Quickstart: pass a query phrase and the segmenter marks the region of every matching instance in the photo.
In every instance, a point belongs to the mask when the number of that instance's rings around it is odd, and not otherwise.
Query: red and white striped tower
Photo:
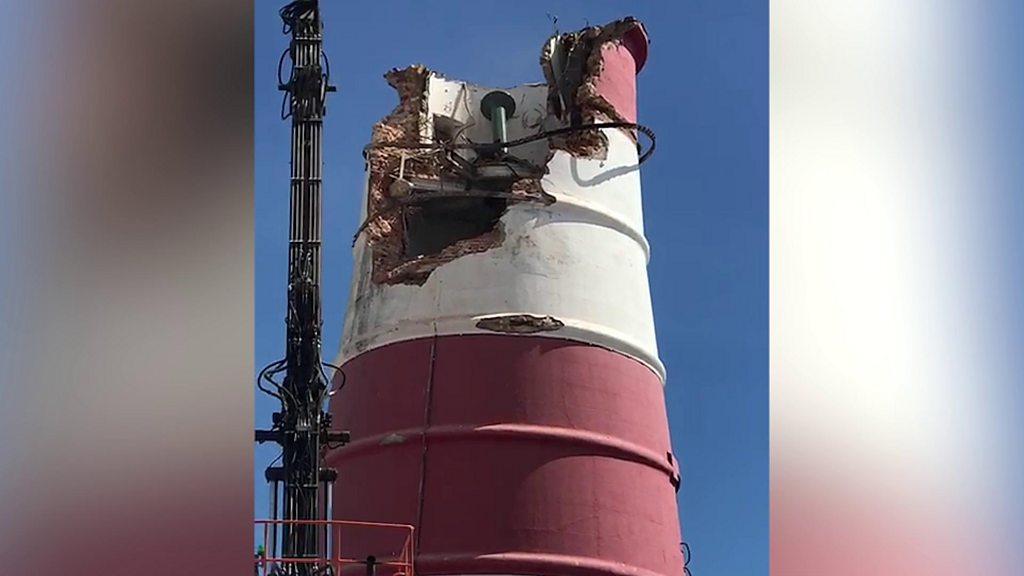
[[[664,368],[658,357],[646,268],[650,250],[643,233],[637,135],[632,129],[606,129],[541,139],[509,150],[518,179],[488,200],[462,195],[466,185],[449,194],[444,165],[433,150],[370,148],[365,222],[354,246],[356,267],[340,357],[347,382],[331,401],[335,423],[351,432],[353,442],[328,454],[328,463],[340,471],[334,494],[334,516],[339,519],[408,523],[417,527],[417,571],[422,574],[623,575],[681,575],[681,537],[675,497],[680,475],[670,444],[663,390]],[[541,58],[549,83],[505,89],[516,104],[507,124],[509,141],[579,122],[635,122],[635,77],[646,60],[648,40],[641,23],[629,19],[553,38]],[[374,142],[490,142],[492,125],[481,112],[481,99],[494,90],[444,78],[419,66],[387,75],[403,101],[375,130]],[[462,152],[482,173],[501,173],[501,164]],[[365,536],[353,536],[366,554],[381,554]]]

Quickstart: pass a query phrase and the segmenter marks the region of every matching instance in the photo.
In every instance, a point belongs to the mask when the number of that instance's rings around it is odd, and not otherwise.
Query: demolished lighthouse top
[[[648,38],[641,22],[629,18],[552,37],[542,48],[540,61],[547,83],[497,90],[447,78],[420,65],[386,73],[385,77],[399,94],[399,106],[375,126],[366,154],[368,173],[363,219],[354,246],[356,268],[339,362],[343,362],[364,351],[399,341],[438,335],[484,333],[535,334],[596,344],[639,360],[663,379],[665,370],[658,358],[646,269],[650,249],[643,233],[639,165],[648,154],[640,155],[640,135],[653,136],[637,123],[636,76],[647,59]]]

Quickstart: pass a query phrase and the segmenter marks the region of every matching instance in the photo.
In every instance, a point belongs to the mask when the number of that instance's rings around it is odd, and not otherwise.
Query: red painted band
[[[675,488],[666,476],[674,472],[661,379],[639,360],[597,346],[544,336],[473,334],[403,341],[364,352],[343,364],[348,383],[332,398],[331,409],[336,427],[350,430],[355,442],[329,455],[339,474],[334,487],[335,518],[416,525],[419,576],[482,574],[546,576],[675,576],[681,572],[682,558]],[[343,539],[345,556],[382,556],[398,544],[379,535],[353,533]]]
[[[425,434],[430,441],[474,441],[494,439],[509,439],[540,442],[555,441],[591,450],[603,456],[618,458],[643,464],[662,471],[671,479],[677,477],[678,473],[668,458],[668,454],[661,456],[638,445],[605,435],[567,428],[518,424],[501,424],[474,427],[454,425],[430,427]],[[359,439],[333,451],[328,458],[333,463],[354,458],[377,449],[400,445],[406,442],[418,442],[422,440],[423,428],[409,428]]]
[[[655,572],[631,565],[581,556],[520,552],[505,552],[507,553],[475,555],[450,555],[428,554],[418,556],[415,563],[416,569],[428,573],[445,572],[451,574],[554,574],[568,576],[666,576]]]

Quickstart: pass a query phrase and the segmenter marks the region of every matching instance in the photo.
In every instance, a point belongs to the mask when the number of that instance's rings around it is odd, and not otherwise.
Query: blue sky
[[[644,21],[652,40],[650,57],[639,81],[639,119],[658,134],[658,150],[642,171],[646,232],[652,247],[650,274],[660,352],[669,372],[666,394],[674,448],[681,460],[684,484],[678,497],[684,536],[694,552],[691,568],[696,576],[768,574],[768,2],[692,0],[660,3],[590,2],[354,3],[324,2],[325,46],[339,92],[331,96],[325,128],[324,269],[324,356],[330,360],[337,352],[351,273],[351,238],[356,227],[364,176],[361,153],[373,124],[396,104],[396,96],[381,76],[389,69],[420,62],[449,76],[485,85],[504,86],[543,81],[538,61],[541,44],[554,31],[547,14],[556,15],[562,32],[631,15]],[[278,59],[286,44],[277,14],[281,1],[260,0],[255,4],[256,360],[259,368],[283,354],[288,189],[289,125],[278,118],[281,101],[275,76]],[[261,471],[277,453],[267,446],[256,452],[256,514],[265,516],[267,496]],[[275,404],[259,394],[256,403],[256,425],[266,425]]]

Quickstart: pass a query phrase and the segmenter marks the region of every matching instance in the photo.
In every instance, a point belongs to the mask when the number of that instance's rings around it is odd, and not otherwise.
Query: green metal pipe
[[[491,112],[493,138],[495,143],[503,143],[507,141],[507,112],[504,106],[496,106]],[[501,153],[507,153],[508,149],[505,147],[501,147]]]

